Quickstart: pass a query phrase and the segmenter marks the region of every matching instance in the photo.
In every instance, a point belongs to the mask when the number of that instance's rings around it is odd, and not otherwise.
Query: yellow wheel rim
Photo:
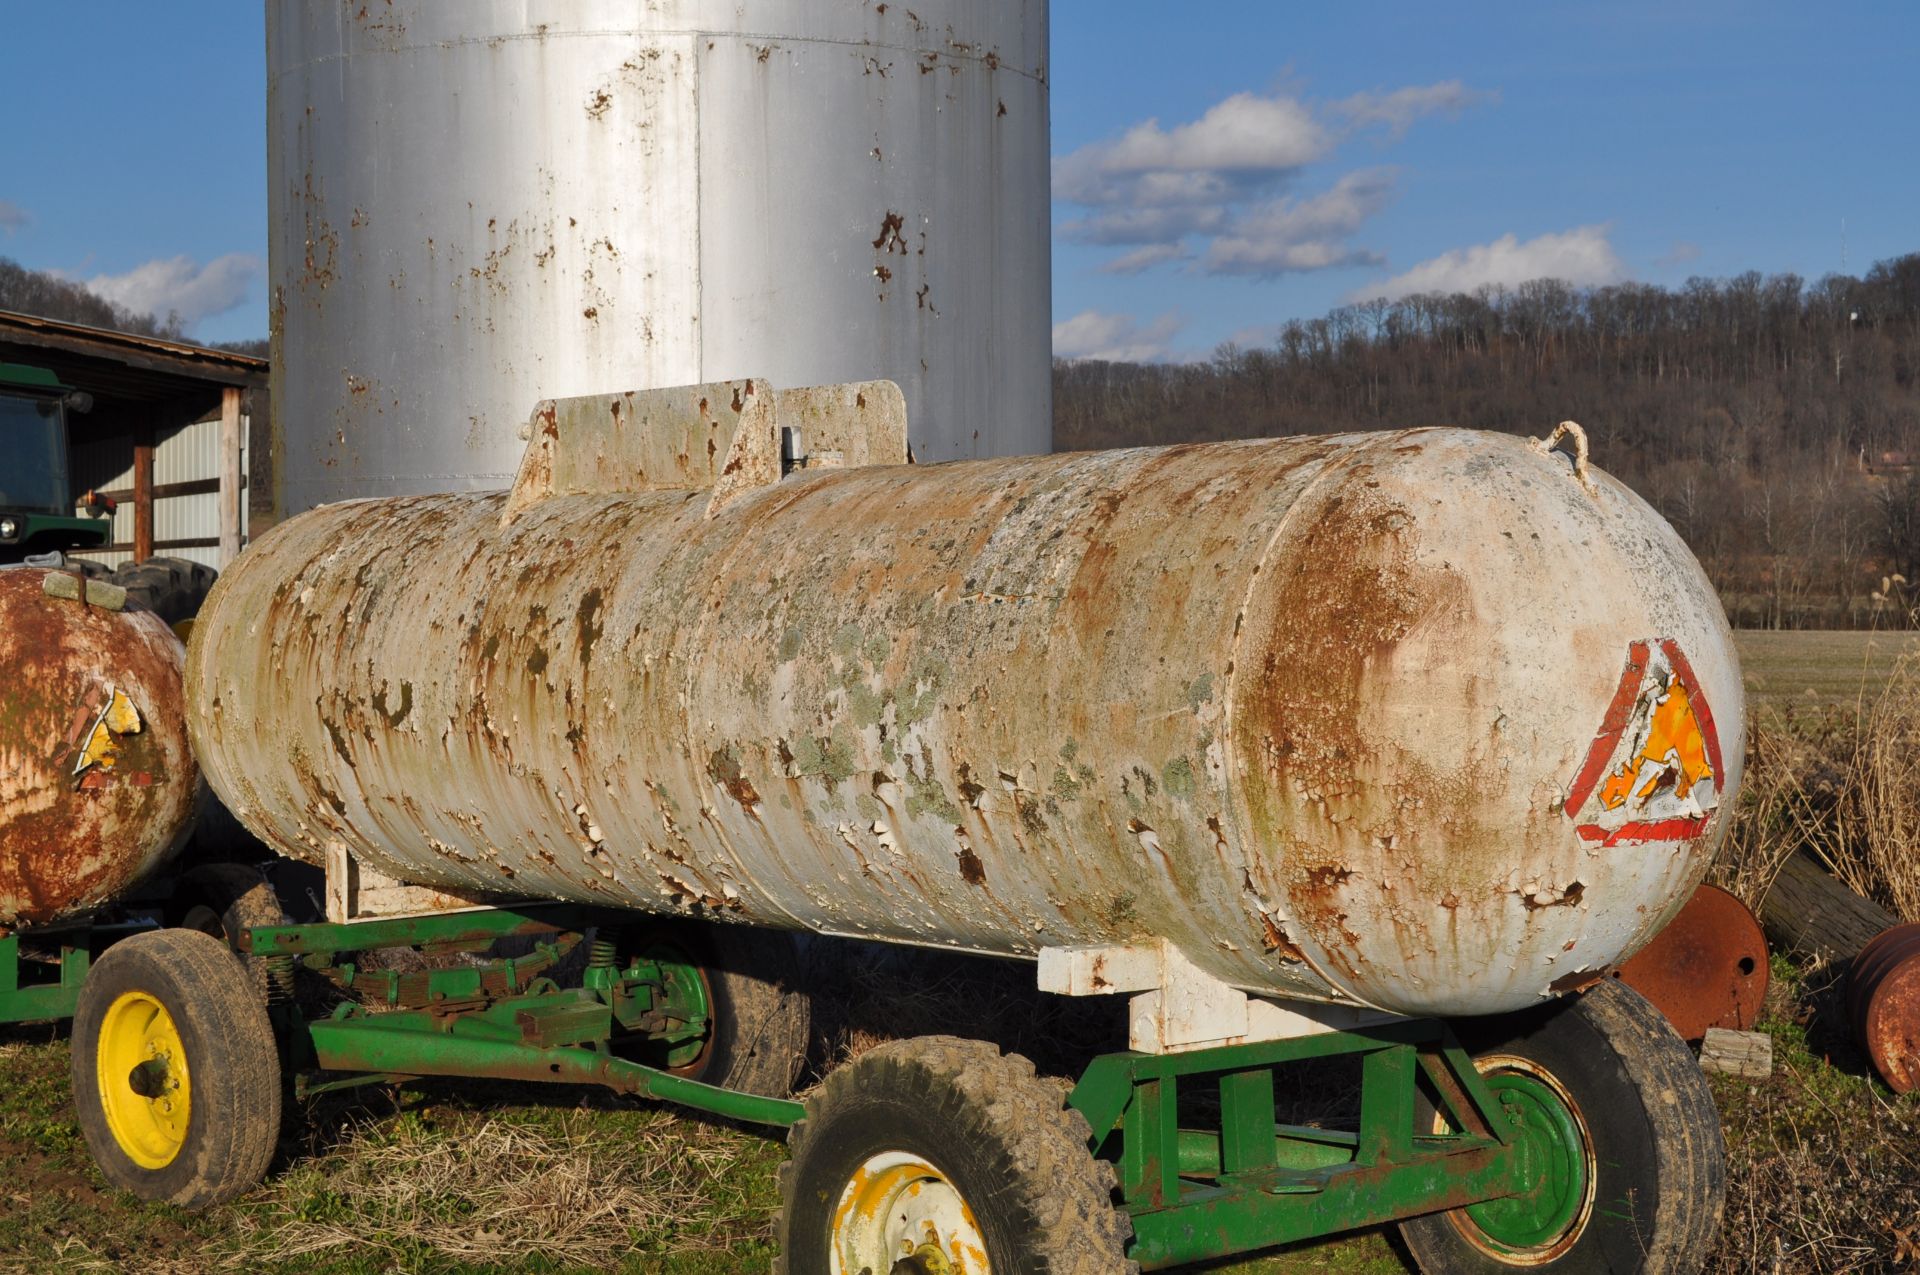
[[[161,1002],[145,992],[129,991],[116,998],[103,1017],[96,1054],[97,1084],[108,1127],[121,1151],[135,1164],[150,1171],[164,1168],[176,1158],[185,1142],[191,1113],[189,1073],[185,1047],[173,1019]]]
[[[832,1217],[830,1268],[832,1275],[859,1275],[864,1269],[880,1275],[990,1275],[985,1238],[967,1203],[944,1173],[919,1155],[903,1152],[886,1152],[870,1158],[850,1177]]]

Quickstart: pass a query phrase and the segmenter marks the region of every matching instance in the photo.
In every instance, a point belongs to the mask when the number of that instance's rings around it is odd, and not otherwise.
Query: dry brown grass
[[[763,1139],[725,1127],[677,1119],[665,1110],[629,1106],[617,1113],[581,1108],[507,1110],[501,1113],[440,1108],[429,1120],[409,1111],[384,1119],[353,1115],[333,1134],[327,1155],[298,1165],[274,1183],[268,1200],[238,1216],[219,1265],[236,1271],[326,1262],[329,1256],[396,1269],[467,1267],[486,1269],[506,1255],[560,1269],[614,1269],[630,1265],[638,1254],[759,1251],[771,1240],[771,1194],[758,1179],[769,1175],[772,1159]]]
[[[1920,919],[1920,659],[1903,656],[1882,686],[1861,692],[1853,703],[1801,708],[1761,704],[1749,733],[1747,767],[1736,818],[1710,878],[1756,908],[1785,857],[1805,847],[1851,888],[1907,919]]]
[[[1886,688],[1867,715],[1866,726],[1854,766],[1855,805],[1864,830],[1865,885],[1903,919],[1920,920],[1920,663],[1910,656],[1902,660]]]
[[[1779,958],[1761,1027],[1774,1039],[1775,1074],[1759,1082],[1714,1078],[1728,1146],[1729,1186],[1727,1218],[1709,1269],[1716,1272],[1850,1272],[1920,1270],[1920,1100],[1892,1097],[1875,1079],[1851,1032],[1844,1006],[1845,965],[1803,967]],[[1784,858],[1806,847],[1846,884],[1907,918],[1920,919],[1920,664],[1907,655],[1883,679],[1860,680],[1852,698],[1757,700],[1740,805],[1712,878],[1757,908]]]

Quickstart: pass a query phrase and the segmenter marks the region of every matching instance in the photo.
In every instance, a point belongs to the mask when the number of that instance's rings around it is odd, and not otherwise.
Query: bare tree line
[[[1920,581],[1920,253],[1878,263],[1861,278],[1831,275],[1810,286],[1794,274],[1690,280],[1679,288],[1630,283],[1589,289],[1543,279],[1515,288],[1370,301],[1285,325],[1265,348],[1221,347],[1209,362],[1153,365],[1055,361],[1055,447],[1066,450],[1445,424],[1541,435],[1562,419],[1579,419],[1594,439],[1597,462],[1640,492],[1674,524],[1703,562],[1736,624],[1754,627],[1920,626],[1914,581]]]
[[[149,313],[141,313],[95,294],[82,284],[46,272],[29,269],[8,258],[0,257],[0,309],[58,321],[171,340],[188,340],[181,316],[176,312],[161,318]],[[266,358],[270,343],[264,338],[213,344],[213,348]]]

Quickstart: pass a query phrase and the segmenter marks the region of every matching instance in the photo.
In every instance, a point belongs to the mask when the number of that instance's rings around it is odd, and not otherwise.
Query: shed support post
[[[134,512],[133,560],[142,563],[154,555],[154,429],[151,420],[142,422],[135,427],[133,464]]]
[[[225,386],[222,391],[219,472],[219,565],[223,571],[239,555],[242,545],[241,506],[243,436],[241,417],[243,389],[237,386]]]

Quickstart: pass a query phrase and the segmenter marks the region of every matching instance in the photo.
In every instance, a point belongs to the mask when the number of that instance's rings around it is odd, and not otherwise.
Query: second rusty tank
[[[12,566],[0,571],[0,931],[60,922],[115,901],[174,854],[191,834],[200,786],[183,716],[183,647],[164,621],[148,611],[126,608],[124,591],[62,571]]]
[[[513,491],[356,501],[322,507],[274,529],[226,573],[198,621],[188,667],[195,747],[222,799],[258,836],[296,858],[341,852],[401,880],[1025,957],[1049,948],[1166,938],[1212,977],[1253,992],[1447,1016],[1505,1011],[1588,983],[1654,935],[1700,883],[1740,782],[1743,700],[1736,654],[1710,583],[1672,529],[1627,488],[1561,453],[1503,434],[1434,429],[908,466],[899,393],[885,382],[782,394],[751,381],[542,404]]]

